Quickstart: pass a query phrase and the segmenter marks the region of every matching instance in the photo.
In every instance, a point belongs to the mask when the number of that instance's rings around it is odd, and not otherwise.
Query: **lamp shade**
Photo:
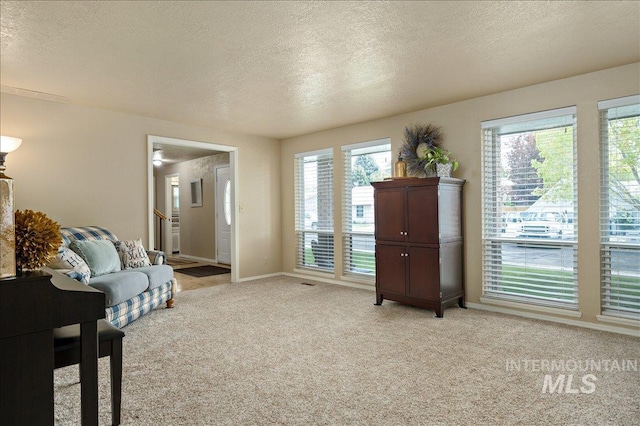
[[[21,145],[22,139],[14,137],[8,136],[0,136],[0,153],[8,153],[12,152],[17,149]]]

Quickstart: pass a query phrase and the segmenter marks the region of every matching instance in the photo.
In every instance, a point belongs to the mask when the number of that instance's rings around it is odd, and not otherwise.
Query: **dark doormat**
[[[208,265],[203,266],[193,267],[188,268],[176,269],[175,272],[195,277],[204,277],[208,276],[226,274],[231,272],[231,269]]]

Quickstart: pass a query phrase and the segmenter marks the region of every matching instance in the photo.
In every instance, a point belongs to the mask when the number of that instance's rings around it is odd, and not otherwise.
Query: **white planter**
[[[436,164],[436,172],[438,177],[449,177],[451,176],[452,166],[450,163],[446,164],[438,164],[440,163]]]

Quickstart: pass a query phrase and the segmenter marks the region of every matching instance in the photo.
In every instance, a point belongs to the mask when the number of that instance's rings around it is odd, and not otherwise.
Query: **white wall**
[[[280,166],[279,141],[269,138],[228,133],[209,128],[193,126],[72,104],[61,104],[10,95],[2,93],[0,97],[0,130],[3,135],[11,135],[23,138],[22,146],[8,157],[7,174],[15,179],[16,208],[42,211],[63,226],[101,225],[111,229],[120,239],[141,238],[148,242],[147,205],[147,134],[155,135],[238,147],[238,174],[237,191],[241,212],[237,212],[238,224],[239,278],[268,274],[280,271],[281,234],[280,221]]]

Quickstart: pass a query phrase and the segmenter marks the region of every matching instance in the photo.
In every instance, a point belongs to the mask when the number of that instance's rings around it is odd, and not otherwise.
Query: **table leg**
[[[83,426],[92,426],[98,424],[98,377],[97,373],[98,365],[98,348],[97,325],[96,321],[81,323],[81,361],[80,365],[81,387],[81,414]]]

